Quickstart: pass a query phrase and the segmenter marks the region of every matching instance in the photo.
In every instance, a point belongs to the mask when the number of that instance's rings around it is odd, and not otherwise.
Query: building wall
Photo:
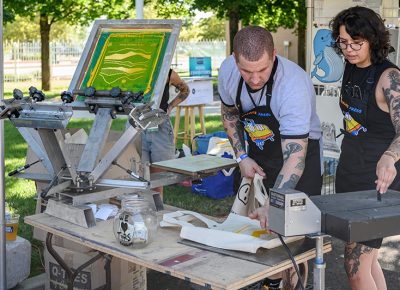
[[[297,52],[298,48],[298,39],[297,35],[294,34],[292,29],[284,29],[280,28],[277,32],[272,33],[274,39],[274,43],[278,54],[287,58],[296,63],[298,63],[298,56]],[[284,43],[289,43],[289,47],[285,47]]]

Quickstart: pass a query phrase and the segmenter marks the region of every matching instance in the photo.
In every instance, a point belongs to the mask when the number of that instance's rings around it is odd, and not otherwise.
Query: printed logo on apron
[[[366,133],[367,129],[355,120],[352,117],[349,113],[350,112],[346,112],[344,116],[345,128],[346,132],[347,132],[354,136],[357,136],[360,130],[361,130]]]
[[[269,140],[273,142],[275,134],[273,132],[267,125],[258,123],[255,123],[254,120],[245,118],[242,122],[243,122],[244,126],[244,128],[248,134],[251,139],[256,145],[260,150],[263,150],[265,142]]]

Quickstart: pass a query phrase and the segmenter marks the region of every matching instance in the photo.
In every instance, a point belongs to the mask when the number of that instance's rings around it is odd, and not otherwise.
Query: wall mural
[[[311,73],[311,78],[315,78],[322,83],[331,83],[338,82],[341,78],[343,74],[344,68],[344,64],[341,56],[334,50],[335,41],[332,37],[332,32],[328,29],[319,29],[315,34],[313,41],[313,50],[314,56],[313,69]]]

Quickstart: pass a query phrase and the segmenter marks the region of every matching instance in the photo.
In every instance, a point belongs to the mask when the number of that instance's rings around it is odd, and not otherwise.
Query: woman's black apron
[[[335,188],[337,193],[367,190],[374,190],[376,187],[375,180],[377,179],[376,172],[376,166],[383,153],[387,150],[394,137],[395,132],[388,113],[381,111],[376,102],[375,93],[376,85],[381,75],[385,69],[396,66],[386,60],[382,65],[372,65],[362,73],[362,69],[358,68],[354,65],[347,64],[347,69],[343,77],[340,102],[340,106],[344,116],[343,123],[345,128],[341,130],[344,135],[341,147],[341,153],[336,174]],[[370,247],[379,248],[381,244],[382,239],[360,242]],[[400,190],[400,175],[398,174],[395,179],[390,188]],[[398,161],[396,165],[397,171],[400,172],[400,165]],[[362,74],[365,76],[354,79],[358,75]]]
[[[266,174],[266,179],[264,179],[264,186],[268,189],[273,187],[280,171],[283,165],[283,158],[281,144],[281,137],[279,129],[279,123],[273,114],[270,105],[272,96],[273,78],[277,68],[278,62],[276,58],[270,78],[261,91],[260,100],[261,100],[266,87],[266,105],[256,104],[247,87],[248,96],[254,105],[253,109],[244,114],[241,103],[241,93],[244,80],[240,77],[236,98],[236,102],[240,115],[240,120],[243,125],[248,144],[248,155],[260,165]],[[309,139],[304,171],[296,187],[296,189],[310,195],[321,195],[322,182],[320,162],[320,155],[319,140],[313,140]]]

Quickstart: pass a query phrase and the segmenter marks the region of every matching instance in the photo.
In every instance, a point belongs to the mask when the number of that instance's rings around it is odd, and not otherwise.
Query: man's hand
[[[262,229],[267,229],[268,223],[268,204],[267,206],[263,206],[256,209],[256,210],[249,214],[249,217],[252,219],[256,219],[260,221],[260,225]]]
[[[244,159],[239,163],[240,170],[243,177],[252,178],[254,178],[255,173],[257,173],[261,176],[265,177],[265,173],[263,170],[252,158],[248,157]]]
[[[377,164],[376,170],[377,180],[375,181],[376,185],[376,190],[380,192],[381,194],[386,192],[389,187],[392,183],[397,174],[397,171],[394,165],[395,164],[395,160],[389,155],[383,154]]]

